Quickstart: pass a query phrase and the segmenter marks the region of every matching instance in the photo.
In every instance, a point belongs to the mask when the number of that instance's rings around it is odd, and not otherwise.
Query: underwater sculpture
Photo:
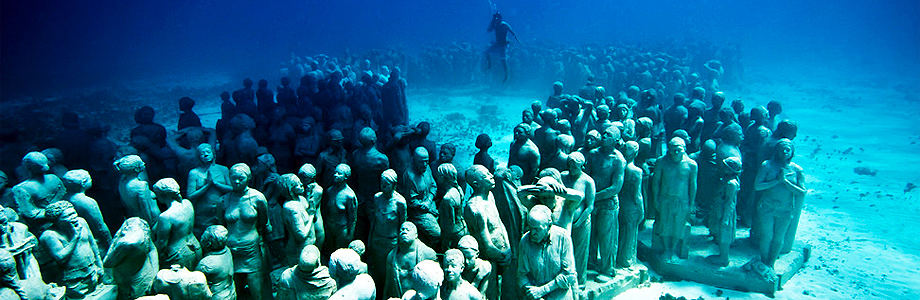
[[[329,269],[327,267],[320,265],[320,251],[316,246],[312,245],[305,246],[299,255],[298,263],[294,266],[284,270],[278,284],[278,299],[305,300],[310,300],[329,299],[337,289],[335,280],[330,275]]]
[[[116,233],[112,245],[102,263],[104,267],[111,268],[114,281],[118,288],[118,299],[133,299],[147,294],[154,281],[158,268],[158,253],[151,238],[151,230],[146,221],[137,217],[132,217],[125,221]]]
[[[155,224],[160,213],[160,211],[154,199],[154,194],[149,188],[146,179],[146,169],[145,164],[138,155],[129,155],[119,159],[114,163],[115,169],[121,173],[121,179],[118,186],[118,190],[122,203],[126,209],[126,217],[139,217],[149,224]]]
[[[553,300],[574,299],[573,289],[577,284],[575,263],[572,243],[568,233],[565,229],[552,224],[552,213],[548,207],[541,205],[536,205],[530,211],[527,221],[530,229],[521,240],[519,265],[517,271],[520,282],[518,286],[524,290],[524,294],[530,299],[542,299]]]
[[[760,192],[760,199],[757,209],[758,214],[757,225],[760,229],[759,243],[761,260],[766,266],[772,269],[777,258],[786,248],[791,249],[795,233],[792,222],[793,218],[801,208],[803,198],[807,191],[804,186],[805,177],[802,168],[791,161],[794,156],[794,147],[791,141],[787,139],[780,139],[773,148],[774,155],[771,159],[764,162],[758,172],[754,183],[754,189]]]
[[[665,261],[670,260],[680,252],[681,247],[686,246],[687,229],[686,224],[689,220],[690,211],[694,204],[697,186],[697,164],[685,154],[685,144],[683,138],[675,137],[668,144],[668,152],[666,156],[658,160],[656,171],[652,177],[650,196],[654,198],[659,213],[656,219],[654,230],[661,238],[663,247],[655,247],[663,250],[662,257]]]

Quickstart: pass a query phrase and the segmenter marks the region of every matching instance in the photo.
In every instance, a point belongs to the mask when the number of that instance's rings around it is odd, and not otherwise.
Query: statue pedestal
[[[648,270],[646,266],[639,261],[630,268],[616,269],[616,276],[610,281],[603,283],[595,281],[598,272],[591,270],[588,271],[588,281],[586,282],[585,289],[579,293],[578,299],[584,299],[588,300],[599,299],[610,299],[630,289],[649,285],[649,279]]]
[[[708,236],[708,229],[702,226],[691,226],[688,241],[686,259],[675,259],[671,261],[663,261],[657,251],[652,248],[652,225],[654,221],[646,221],[639,234],[638,253],[640,260],[644,261],[655,271],[666,279],[673,280],[685,280],[697,282],[717,287],[741,291],[762,293],[772,297],[775,292],[782,289],[782,285],[790,279],[808,260],[811,248],[807,245],[797,242],[793,247],[790,253],[780,255],[775,264],[774,276],[765,276],[751,270],[748,263],[759,258],[759,251],[751,246],[747,230],[736,230],[736,238],[730,249],[730,257],[728,266],[723,267],[706,262],[706,257],[718,254],[718,248]]]

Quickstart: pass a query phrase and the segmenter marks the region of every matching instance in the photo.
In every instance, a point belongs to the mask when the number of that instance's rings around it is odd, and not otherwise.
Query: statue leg
[[[791,252],[793,245],[794,245],[797,228],[801,214],[802,206],[803,202],[801,197],[796,197],[795,201],[795,205],[793,209],[793,213],[792,218],[789,225],[789,228],[786,232],[783,244],[783,246],[780,251],[781,254],[785,254]]]
[[[761,257],[761,261],[768,266],[772,268],[773,262],[770,256],[771,241],[773,240],[774,228],[774,218],[771,213],[767,214],[761,213],[758,224],[760,234],[759,235],[759,250]]]
[[[598,270],[598,281],[608,281],[610,278],[605,278],[599,275],[605,275],[611,277],[615,276],[615,263],[619,236],[618,231],[619,224],[618,217],[618,208],[615,207],[611,208],[604,208],[600,209],[597,220],[598,234],[598,248],[600,255]]]
[[[574,252],[578,283],[580,285],[584,285],[587,280],[587,276],[588,248],[590,247],[584,247],[590,244],[590,238],[592,223],[590,215],[582,227],[573,227],[572,232],[572,236],[574,248]]]

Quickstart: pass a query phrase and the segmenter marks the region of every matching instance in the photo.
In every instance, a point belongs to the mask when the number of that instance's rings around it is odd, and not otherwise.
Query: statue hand
[[[540,299],[546,294],[543,288],[541,287],[531,286],[529,286],[525,289],[527,289],[527,294],[529,298],[534,299]]]

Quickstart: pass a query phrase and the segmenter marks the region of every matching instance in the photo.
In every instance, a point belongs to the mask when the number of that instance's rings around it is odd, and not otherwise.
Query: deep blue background
[[[450,0],[320,1],[249,1],[245,0],[141,1],[43,1],[7,0],[0,3],[0,47],[2,51],[0,80],[3,98],[30,93],[48,93],[83,87],[107,86],[127,81],[166,76],[190,78],[217,71],[237,75],[274,69],[293,52],[299,55],[322,53],[339,56],[346,49],[361,51],[368,48],[400,47],[411,50],[426,42],[468,41],[484,49],[490,39],[485,29],[490,18],[489,0],[473,1]],[[920,0],[879,1],[853,0],[833,1],[721,1],[709,0],[627,1],[605,0],[569,1],[536,0],[495,0],[495,4],[524,42],[540,40],[569,43],[652,42],[674,37],[699,38],[741,45],[746,59],[765,63],[833,64],[890,71],[916,71],[920,66]]]

